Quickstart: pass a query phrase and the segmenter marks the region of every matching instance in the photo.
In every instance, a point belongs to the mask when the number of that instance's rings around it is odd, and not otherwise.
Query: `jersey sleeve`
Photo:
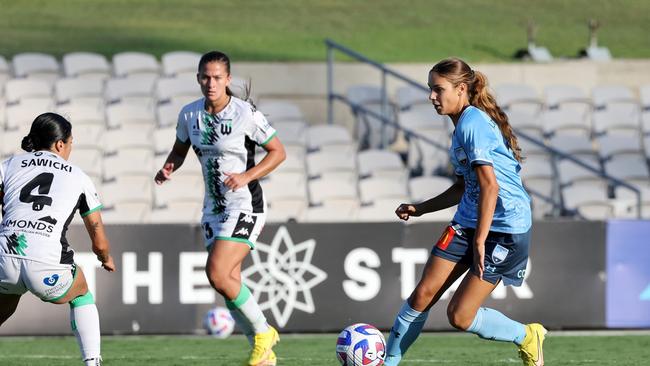
[[[253,122],[248,131],[248,136],[260,146],[264,146],[275,137],[276,131],[270,124],[265,117],[260,111],[253,111]]]
[[[178,140],[184,143],[189,143],[189,135],[187,119],[186,114],[184,109],[182,109],[179,114],[176,129],[176,136]]]
[[[6,168],[7,160],[0,162],[0,194],[1,196],[4,192],[4,184],[5,172]]]
[[[471,166],[480,165],[493,165],[493,160],[492,153],[498,146],[498,142],[495,135],[491,129],[488,121],[476,116],[465,121],[461,124],[460,133],[460,142]]]
[[[88,176],[84,174],[82,181],[82,196],[80,200],[79,211],[81,216],[84,217],[96,211],[100,210],[103,206],[100,201],[100,199],[95,187],[92,181]]]

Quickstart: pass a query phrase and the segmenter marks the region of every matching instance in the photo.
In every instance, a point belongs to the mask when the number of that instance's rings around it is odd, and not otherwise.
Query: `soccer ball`
[[[228,309],[221,307],[216,307],[209,310],[205,315],[203,321],[204,329],[211,335],[220,338],[227,338],[233,331],[235,326],[235,322]]]
[[[357,323],[347,327],[339,334],[336,347],[337,357],[342,366],[380,366],[384,364],[385,354],[385,340],[381,332],[372,325],[361,323]]]

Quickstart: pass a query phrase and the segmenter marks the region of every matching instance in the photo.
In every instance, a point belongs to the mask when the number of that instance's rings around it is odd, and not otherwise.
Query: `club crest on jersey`
[[[499,264],[503,262],[506,258],[509,252],[508,249],[507,249],[502,246],[497,244],[493,250],[491,256],[492,260],[495,264]]]
[[[52,287],[52,286],[56,285],[57,282],[59,278],[59,276],[58,274],[54,274],[50,277],[46,277],[43,279],[43,283],[48,286]]]
[[[219,121],[220,123],[220,131],[222,135],[227,135],[231,133],[232,131],[232,119],[223,119]]]
[[[454,153],[457,160],[461,165],[466,165],[468,160],[467,157],[467,156],[463,148],[461,147],[459,147],[454,149]]]

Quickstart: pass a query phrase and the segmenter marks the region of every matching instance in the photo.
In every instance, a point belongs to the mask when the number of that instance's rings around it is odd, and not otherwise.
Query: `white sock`
[[[230,309],[230,313],[233,318],[242,331],[245,336],[246,336],[251,347],[254,346],[254,337],[255,333],[252,326],[244,316],[239,309],[235,308],[234,309]]]
[[[255,333],[262,333],[269,330],[269,326],[265,317],[255,299],[250,292],[250,290],[242,283],[240,291],[236,299],[227,301],[228,308],[237,308],[248,321]]]
[[[72,329],[77,339],[81,353],[82,359],[88,365],[96,366],[100,359],[100,328],[98,311],[89,291],[87,294],[79,297],[70,302],[70,316]],[[89,297],[91,302],[87,299]]]

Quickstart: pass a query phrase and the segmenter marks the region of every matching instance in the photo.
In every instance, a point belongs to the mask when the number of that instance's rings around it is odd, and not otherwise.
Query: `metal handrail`
[[[328,98],[328,123],[333,124],[333,104],[336,99],[347,104],[354,109],[370,115],[386,124],[393,126],[402,131],[408,136],[413,136],[430,144],[437,148],[446,150],[446,147],[435,141],[414,131],[410,130],[364,106],[349,100],[344,96],[333,92],[334,50],[337,50],[357,60],[378,68],[382,73],[382,112],[385,112],[386,100],[386,76],[389,75],[394,77],[426,92],[430,92],[428,88],[413,80],[389,68],[382,64],[372,60],[361,54],[337,43],[329,39],[325,39],[325,43],[327,47],[327,76]],[[636,198],[637,214],[637,218],[641,218],[642,213],[641,194],[640,190],[633,186],[619,179],[604,173],[599,170],[568,154],[545,144],[543,141],[534,138],[518,129],[513,127],[516,135],[538,146],[542,147],[549,152],[555,157],[568,160],[593,173],[599,177],[607,180],[617,186],[621,186],[634,192]],[[544,200],[548,200],[548,197],[544,197],[540,195]]]

